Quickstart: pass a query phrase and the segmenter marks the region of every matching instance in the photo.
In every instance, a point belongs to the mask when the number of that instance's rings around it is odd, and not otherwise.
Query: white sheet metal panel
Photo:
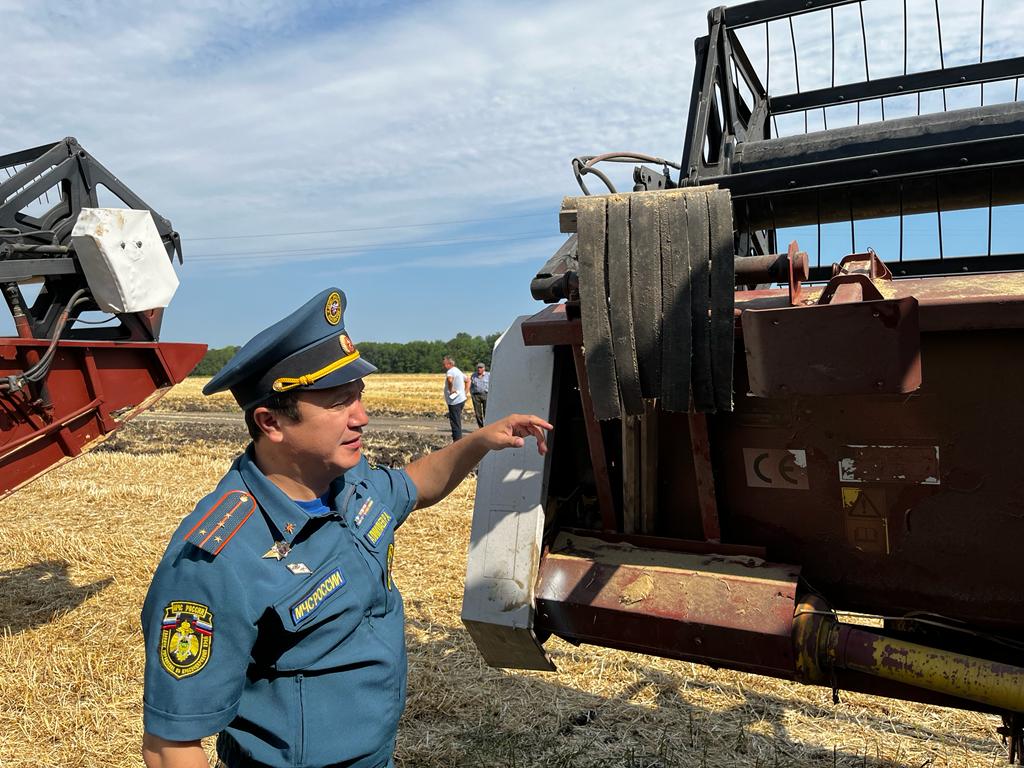
[[[112,313],[128,313],[168,307],[179,283],[150,211],[107,208],[83,208],[72,232],[72,242],[94,299],[102,311]]]
[[[535,441],[528,438],[524,447],[489,453],[480,464],[478,477],[462,615],[462,619],[488,665],[499,667],[551,670],[555,669],[533,632],[534,596],[542,544],[548,463],[537,453]],[[552,347],[525,347],[522,336],[523,317],[519,318],[495,343],[486,418],[488,424],[511,413],[529,413],[551,421],[554,351]]]

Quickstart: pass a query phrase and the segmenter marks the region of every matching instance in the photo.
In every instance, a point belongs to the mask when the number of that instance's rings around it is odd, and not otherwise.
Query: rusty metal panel
[[[881,300],[763,310],[751,309],[743,312],[741,318],[750,392],[761,397],[801,394],[810,395],[905,393],[915,391],[922,384],[917,301],[909,297],[896,300]]]
[[[537,591],[536,627],[569,639],[790,678],[794,670],[792,627],[799,569],[746,556],[701,555],[645,549],[562,533],[542,560]]]
[[[1024,540],[1024,475],[1019,468],[1020,425],[1024,425],[1024,330],[996,329],[922,333],[921,354],[924,375],[921,390],[907,395],[848,395],[737,398],[737,412],[708,418],[724,541],[766,546],[771,559],[799,563],[806,581],[838,608],[893,616],[922,610],[996,631],[1024,632],[1024,592],[1020,587],[1020,541]],[[805,459],[800,488],[783,482],[764,483],[749,477],[751,455],[783,456],[782,451]]]

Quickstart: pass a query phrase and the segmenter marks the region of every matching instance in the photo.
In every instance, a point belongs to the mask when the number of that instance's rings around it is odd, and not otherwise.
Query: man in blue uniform
[[[376,369],[360,355],[344,328],[345,295],[330,288],[247,343],[204,388],[205,395],[229,389],[242,408],[253,441],[216,487],[180,525],[157,569],[141,614],[146,650],[143,757],[148,768],[207,768],[200,738],[218,733],[218,757],[227,768],[256,768],[260,766],[376,768],[390,765],[397,725],[405,700],[406,668],[403,602],[390,574],[395,555],[394,532],[414,509],[429,506],[448,495],[489,450],[523,446],[525,437],[535,436],[539,452],[546,452],[545,431],[552,427],[536,416],[511,415],[399,470],[375,467],[362,456],[362,431],[369,421],[361,401],[362,378]]]

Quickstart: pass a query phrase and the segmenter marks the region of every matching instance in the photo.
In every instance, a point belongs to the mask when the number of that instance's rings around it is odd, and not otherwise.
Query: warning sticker
[[[846,533],[849,544],[860,551],[887,555],[890,551],[889,544],[885,490],[879,488],[841,487]]]
[[[769,449],[743,448],[747,484],[749,487],[794,490],[805,490],[809,489],[806,454],[804,449]]]

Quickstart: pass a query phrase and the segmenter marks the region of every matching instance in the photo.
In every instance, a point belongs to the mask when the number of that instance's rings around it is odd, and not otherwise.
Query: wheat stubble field
[[[398,533],[395,576],[407,603],[410,670],[408,705],[399,732],[397,762],[402,768],[456,766],[624,766],[638,768],[756,766],[765,768],[809,766],[973,768],[1006,764],[990,717],[849,694],[833,706],[830,692],[731,672],[550,640],[547,645],[559,669],[554,675],[493,670],[483,664],[458,620],[475,483],[470,477],[440,506],[416,513]],[[0,766],[6,768],[140,766],[142,649],[138,615],[152,570],[178,520],[212,487],[244,442],[238,430],[151,423],[129,425],[102,447],[34,483],[0,504]],[[371,414],[439,413],[441,376],[376,376],[369,377],[366,398]],[[446,444],[444,435],[413,436],[393,431],[377,433],[367,430],[368,453],[380,461],[402,460]],[[190,380],[166,398],[161,408],[186,412],[199,409],[201,381]],[[359,703],[339,701],[340,727],[358,727]],[[233,405],[226,399],[204,405],[227,410]]]

